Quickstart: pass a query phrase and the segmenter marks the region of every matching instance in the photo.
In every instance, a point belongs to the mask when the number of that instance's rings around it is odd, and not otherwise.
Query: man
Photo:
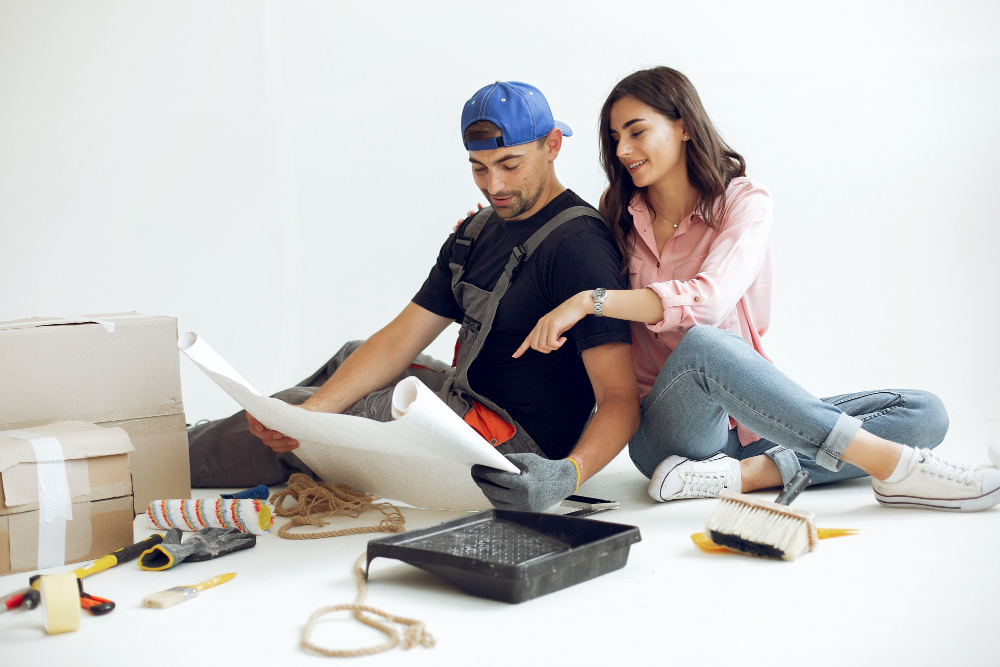
[[[619,256],[609,232],[592,207],[559,183],[553,166],[569,128],[554,120],[542,92],[521,82],[498,82],[483,88],[463,106],[462,133],[476,183],[493,206],[467,219],[444,245],[425,283],[404,310],[388,325],[364,342],[348,343],[326,366],[299,386],[275,396],[309,410],[351,414],[389,422],[391,390],[405,376],[416,375],[523,472],[518,475],[475,466],[473,476],[496,507],[539,511],[559,502],[605,465],[625,446],[639,424],[638,394],[631,356],[631,335],[627,322],[592,316],[581,321],[565,335],[573,343],[546,355],[530,350],[517,360],[511,357],[539,319],[570,296],[597,285],[626,290]],[[292,453],[299,443],[247,416],[238,415],[193,429],[189,437],[193,486],[242,486],[283,482],[289,473],[306,468]],[[420,354],[453,320],[462,323],[454,368]]]

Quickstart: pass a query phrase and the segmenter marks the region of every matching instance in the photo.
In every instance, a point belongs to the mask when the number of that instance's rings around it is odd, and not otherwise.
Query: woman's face
[[[686,177],[685,147],[686,137],[682,119],[672,121],[655,109],[631,97],[623,97],[613,104],[610,113],[611,138],[617,142],[616,155],[631,176],[636,187],[646,187],[676,176]]]

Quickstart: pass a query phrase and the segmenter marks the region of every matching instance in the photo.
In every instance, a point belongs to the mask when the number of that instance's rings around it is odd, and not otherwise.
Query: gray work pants
[[[188,434],[192,487],[252,487],[260,484],[271,485],[284,483],[291,474],[298,472],[316,476],[293,452],[274,452],[258,438],[250,433],[245,411],[241,411],[229,417],[193,427]],[[396,384],[407,377],[415,376],[433,391],[438,392],[444,383],[449,365],[422,353],[414,360],[412,365],[387,386],[364,397],[342,413],[386,422],[391,420],[391,395]],[[274,397],[294,405],[300,404],[315,393],[336,371],[348,356],[361,346],[364,341],[352,341],[343,346],[322,368],[296,386],[276,393]]]

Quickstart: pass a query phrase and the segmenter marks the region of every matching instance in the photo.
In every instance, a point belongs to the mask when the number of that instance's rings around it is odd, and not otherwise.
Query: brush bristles
[[[774,559],[791,560],[811,550],[810,534],[812,529],[809,520],[785,512],[762,508],[736,499],[723,499],[708,520],[705,531],[715,543],[751,556]]]
[[[170,607],[180,603],[189,598],[197,595],[197,590],[193,588],[183,587],[178,587],[149,595],[142,600],[143,606],[162,609]]]

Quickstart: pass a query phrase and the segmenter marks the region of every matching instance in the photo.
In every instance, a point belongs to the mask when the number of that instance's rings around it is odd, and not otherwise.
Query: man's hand
[[[298,441],[283,434],[277,431],[269,429],[248,412],[246,415],[249,425],[249,429],[252,434],[261,439],[264,444],[276,452],[287,452],[296,449],[299,445]],[[309,410],[308,406],[296,405],[294,407]]]
[[[568,459],[550,460],[531,453],[505,455],[509,460],[522,471],[520,475],[480,465],[473,465],[471,472],[474,480],[494,506],[498,509],[526,511],[542,511],[555,505],[576,491],[579,480],[576,466]]]

